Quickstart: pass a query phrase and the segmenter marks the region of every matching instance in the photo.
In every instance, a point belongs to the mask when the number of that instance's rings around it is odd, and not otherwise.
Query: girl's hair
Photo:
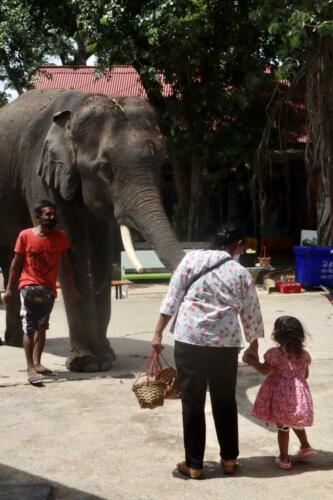
[[[217,231],[213,237],[213,240],[210,249],[215,250],[213,249],[218,249],[226,247],[243,239],[243,232],[239,227],[234,224],[228,223],[230,224],[225,224],[221,226]]]
[[[297,318],[290,316],[281,316],[275,321],[273,334],[272,335],[273,339],[282,346],[286,348],[287,352],[292,353],[299,354],[302,352],[305,335],[303,327],[301,323]]]

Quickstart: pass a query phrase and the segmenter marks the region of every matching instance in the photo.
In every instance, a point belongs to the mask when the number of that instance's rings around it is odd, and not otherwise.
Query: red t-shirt
[[[24,260],[22,272],[19,281],[19,289],[27,285],[36,284],[46,286],[52,289],[53,294],[56,298],[56,282],[62,253],[69,248],[70,244],[68,238],[64,232],[58,229],[54,229],[48,236],[38,236],[31,228],[21,231],[17,239],[14,251],[24,255]]]

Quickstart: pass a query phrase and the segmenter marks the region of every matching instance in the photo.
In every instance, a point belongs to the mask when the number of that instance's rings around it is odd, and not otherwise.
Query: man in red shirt
[[[47,200],[42,200],[35,208],[35,214],[38,222],[38,226],[21,231],[17,239],[14,250],[15,254],[11,264],[8,282],[4,296],[5,303],[9,304],[12,298],[12,291],[17,282],[20,291],[21,305],[21,314],[24,333],[23,342],[27,363],[28,381],[32,384],[40,383],[43,375],[51,375],[54,373],[41,365],[41,358],[45,343],[46,330],[49,326],[49,319],[57,293],[56,284],[60,262],[62,262],[64,271],[68,278],[71,299],[77,301],[80,297],[74,282],[72,266],[67,251],[70,246],[68,238],[64,232],[56,228],[57,222],[55,205]]]

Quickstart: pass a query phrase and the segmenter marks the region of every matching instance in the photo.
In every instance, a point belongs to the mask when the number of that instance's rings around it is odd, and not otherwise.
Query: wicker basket
[[[165,385],[163,379],[151,380],[146,379],[145,381],[139,382],[133,384],[132,389],[136,396],[138,401],[141,408],[148,408],[152,409],[159,406],[163,406],[164,402],[165,392]]]
[[[159,372],[156,377],[157,380],[162,380],[164,384],[165,388],[165,399],[180,399],[180,393],[177,382],[177,373],[175,369],[169,366],[168,367],[162,368]]]
[[[260,267],[269,267],[271,261],[271,257],[258,257],[258,261],[260,265]]]

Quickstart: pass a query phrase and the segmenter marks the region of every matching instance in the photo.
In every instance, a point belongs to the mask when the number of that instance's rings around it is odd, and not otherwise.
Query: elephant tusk
[[[135,269],[138,273],[142,273],[144,270],[144,268],[136,256],[132,241],[131,235],[128,227],[124,225],[120,225],[120,228],[121,236],[124,248],[131,263]]]

